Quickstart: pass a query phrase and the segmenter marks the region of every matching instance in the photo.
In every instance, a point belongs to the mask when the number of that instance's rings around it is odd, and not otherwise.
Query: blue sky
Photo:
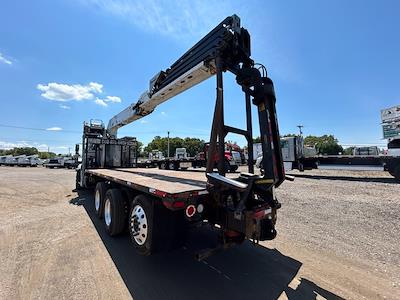
[[[63,153],[80,141],[83,120],[100,119],[107,123],[110,118],[134,101],[147,89],[149,79],[161,69],[165,69],[205,34],[227,16],[235,13],[241,17],[242,25],[249,30],[252,38],[252,57],[265,65],[275,85],[281,134],[297,132],[296,124],[304,124],[304,134],[334,134],[342,144],[384,144],[380,126],[380,109],[400,104],[400,38],[400,1],[294,1],[161,1],[43,0],[31,1],[5,0],[0,5],[0,147],[30,145]],[[172,136],[195,136],[208,140],[215,98],[215,77],[161,105],[149,116],[120,130],[119,135],[135,136],[146,144],[155,135],[165,135],[169,129]],[[244,99],[232,76],[227,74],[225,78],[226,120],[230,125],[244,127]],[[229,139],[244,143],[243,138],[230,135]]]

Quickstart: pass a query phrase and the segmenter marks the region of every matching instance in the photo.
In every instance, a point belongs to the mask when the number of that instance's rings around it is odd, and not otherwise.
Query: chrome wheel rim
[[[111,222],[111,206],[110,201],[107,197],[105,204],[104,214],[105,222],[107,226],[110,226]]]
[[[130,221],[130,226],[133,238],[138,245],[142,245],[146,242],[148,234],[148,226],[147,217],[143,208],[139,205],[135,205],[132,211]]]
[[[174,164],[173,163],[169,163],[169,169],[172,170],[174,169]]]
[[[98,213],[100,206],[100,194],[99,190],[96,190],[95,195],[95,208]]]

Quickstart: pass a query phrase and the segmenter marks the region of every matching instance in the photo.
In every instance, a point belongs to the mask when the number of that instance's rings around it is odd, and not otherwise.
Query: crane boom
[[[147,91],[142,94],[137,102],[132,104],[116,115],[109,121],[107,129],[108,133],[112,136],[116,136],[118,128],[128,124],[137,120],[153,112],[156,106],[168,100],[182,92],[207,79],[213,75],[213,70],[202,62],[185,73],[152,95]]]
[[[250,56],[250,36],[246,29],[240,27],[240,19],[234,14],[223,21],[190,49],[165,71],[161,71],[152,78],[148,89],[140,97],[137,102],[131,105],[111,119],[106,130],[102,122],[84,123],[82,141],[82,163],[77,173],[77,187],[90,187],[96,184],[95,203],[96,212],[98,216],[104,215],[107,230],[113,235],[122,231],[127,217],[126,207],[132,207],[129,216],[130,232],[137,248],[149,255],[158,245],[166,244],[175,239],[176,230],[169,225],[176,224],[180,227],[184,216],[187,222],[206,220],[211,224],[218,224],[221,228],[221,238],[220,249],[225,249],[248,238],[254,241],[274,239],[277,233],[275,229],[276,214],[280,206],[274,191],[285,179],[279,135],[274,86],[263,65],[254,63]],[[205,174],[207,181],[205,182],[168,171],[150,172],[134,168],[140,168],[137,159],[138,143],[134,137],[117,138],[117,129],[149,114],[160,104],[214,75],[216,79],[216,100],[208,147],[200,166],[206,166]],[[237,83],[244,93],[246,129],[236,128],[225,124],[224,113],[224,74],[228,71],[235,75]],[[226,172],[235,171],[230,168],[231,156],[225,156],[225,137],[230,133],[241,135],[246,139],[249,152],[247,163],[248,173],[239,173],[237,178],[225,176]],[[252,105],[256,106],[262,151],[262,175],[254,174],[253,151],[253,128]],[[182,161],[167,159],[160,163],[159,168],[173,170],[190,167]],[[148,211],[151,216],[144,227],[139,226],[136,210],[139,207],[142,220]],[[206,257],[217,248],[201,253],[198,257]],[[144,228],[153,234],[143,234],[140,228]],[[193,159],[191,167],[196,167],[197,159]],[[174,210],[174,214],[169,214],[168,210]],[[189,171],[181,173],[198,173]],[[157,229],[166,227],[165,231]],[[140,232],[140,240],[136,239]]]
[[[142,94],[137,102],[132,104],[111,119],[108,124],[106,134],[111,138],[116,138],[118,129],[153,112],[158,105],[166,101],[199,83],[215,75],[217,80],[217,94],[213,120],[210,137],[210,146],[208,150],[208,157],[224,157],[224,139],[228,133],[243,135],[247,140],[250,154],[253,142],[251,119],[251,101],[257,108],[263,154],[263,167],[267,184],[263,187],[267,190],[274,186],[278,186],[284,181],[284,173],[280,146],[279,131],[275,106],[276,99],[272,80],[267,76],[267,72],[264,66],[255,63],[250,57],[250,35],[247,30],[240,26],[240,17],[233,15],[224,20],[191,48],[166,70],[158,72],[150,81],[148,90]],[[246,108],[247,130],[224,125],[223,74],[226,70],[236,75],[236,81],[241,87],[245,94]],[[218,159],[218,170],[220,175],[225,175],[224,159]],[[207,160],[207,172],[212,172],[215,164],[211,158]],[[249,162],[249,172],[254,173],[253,165]],[[249,156],[249,161],[252,162],[253,158]]]
[[[240,63],[247,62],[251,62],[250,53],[249,36],[247,30],[240,27],[240,20],[238,16],[235,15],[228,17],[217,26],[183,55],[173,64],[167,70],[158,72],[150,81],[149,89],[142,94],[137,102],[132,104],[109,120],[107,128],[107,133],[111,136],[116,137],[118,129],[151,113],[155,107],[199,83],[207,79],[216,74],[216,64],[215,60],[217,56],[224,56],[224,60],[228,62],[226,68],[238,68]]]

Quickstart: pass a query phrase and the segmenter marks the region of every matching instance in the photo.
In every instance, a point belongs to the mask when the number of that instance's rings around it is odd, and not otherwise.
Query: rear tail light
[[[196,212],[196,207],[194,205],[191,205],[187,206],[187,207],[185,211],[187,217],[190,218],[194,216]]]

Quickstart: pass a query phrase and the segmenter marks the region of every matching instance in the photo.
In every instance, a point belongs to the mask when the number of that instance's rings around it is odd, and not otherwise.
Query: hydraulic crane
[[[224,146],[224,139],[227,133],[231,132],[244,135],[248,142],[250,156],[252,155],[252,133],[250,101],[251,96],[258,109],[261,136],[263,141],[262,146],[266,164],[264,168],[271,183],[278,185],[283,181],[284,177],[280,147],[278,126],[275,107],[275,95],[272,81],[267,76],[265,68],[261,65],[263,77],[250,56],[250,36],[247,30],[240,26],[240,20],[238,16],[234,15],[227,18],[190,49],[165,71],[158,72],[150,81],[148,90],[143,93],[137,102],[132,104],[121,112],[110,119],[107,128],[107,133],[112,137],[116,137],[118,129],[151,113],[157,106],[209,78],[216,75],[217,79],[217,97],[210,141],[209,157],[216,149],[217,143]],[[245,96],[247,116],[247,131],[224,125],[223,106],[223,80],[222,75],[224,71],[229,71],[236,75],[237,83],[242,86]],[[222,159],[218,173],[224,174]],[[223,158],[223,146],[218,149]],[[211,161],[206,171],[211,173]],[[249,171],[253,174],[253,166],[249,164]],[[249,156],[249,162],[253,162],[253,158]]]
[[[118,129],[153,112],[157,106],[211,77],[216,76],[216,100],[208,150],[208,157],[224,157],[225,136],[229,133],[241,134],[247,139],[248,149],[248,173],[242,173],[235,179],[227,177],[223,159],[218,159],[218,173],[214,172],[214,165],[211,159],[207,160],[206,174],[207,178],[206,199],[192,199],[193,193],[188,201],[198,205],[201,201],[205,206],[204,213],[188,213],[189,204],[186,209],[186,217],[191,218],[197,214],[215,224],[220,224],[226,234],[225,238],[241,236],[257,240],[274,239],[275,233],[276,210],[281,206],[274,194],[274,188],[279,186],[285,179],[275,105],[276,99],[272,80],[268,78],[266,69],[263,65],[255,63],[251,58],[250,35],[247,30],[241,27],[239,16],[233,15],[224,20],[184,54],[166,70],[158,72],[150,81],[149,88],[140,96],[139,100],[111,118],[106,129],[100,124],[85,124],[83,139],[83,160],[78,180],[80,186],[85,187],[100,180],[102,175],[109,182],[116,181],[114,185],[127,185],[126,181],[120,181],[99,171],[86,172],[89,168],[132,167],[131,162],[133,139],[117,139]],[[224,125],[224,102],[223,73],[228,71],[233,73],[244,94],[246,109],[246,130]],[[257,109],[263,156],[263,176],[254,175],[253,152],[252,103]],[[165,192],[154,192],[153,188],[145,189],[140,190],[162,197],[165,205]],[[140,183],[130,182],[127,186],[139,189]],[[119,160],[115,164],[115,157],[119,155]],[[169,209],[175,204],[167,204]],[[135,237],[136,232],[131,236]]]

